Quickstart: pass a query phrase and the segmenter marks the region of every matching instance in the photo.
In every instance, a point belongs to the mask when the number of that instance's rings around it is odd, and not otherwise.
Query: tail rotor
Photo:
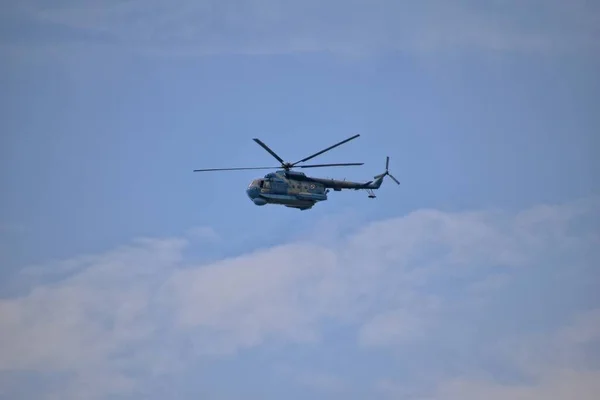
[[[382,174],[376,176],[375,178],[377,179],[382,178],[386,176],[388,176],[395,182],[399,185],[400,185],[400,183],[394,176],[389,173],[389,156],[387,156],[386,159],[386,165],[385,172]]]

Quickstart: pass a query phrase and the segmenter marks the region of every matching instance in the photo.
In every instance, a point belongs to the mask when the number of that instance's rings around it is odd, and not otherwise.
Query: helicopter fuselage
[[[256,205],[261,206],[268,204],[277,204],[292,208],[296,208],[302,210],[311,209],[317,202],[327,200],[327,192],[324,185],[314,182],[303,174],[295,172],[277,171],[278,172],[266,174],[263,178],[253,180],[248,187],[246,191],[248,196]],[[293,177],[289,175],[299,175]]]
[[[301,172],[280,170],[276,172],[267,174],[262,178],[254,179],[249,185],[246,191],[247,195],[256,205],[261,206],[269,204],[274,204],[283,205],[287,207],[303,210],[312,208],[317,202],[326,201],[329,190],[340,191],[343,189],[366,190],[380,188],[382,177],[373,181],[363,183],[310,177]]]

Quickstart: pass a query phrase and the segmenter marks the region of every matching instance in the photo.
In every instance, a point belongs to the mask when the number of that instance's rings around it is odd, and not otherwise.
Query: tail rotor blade
[[[389,158],[390,160],[389,156],[387,156],[386,161],[386,166],[385,170],[387,171],[389,168]]]
[[[399,185],[400,185],[400,183],[395,177],[388,173],[388,176],[393,180]]]

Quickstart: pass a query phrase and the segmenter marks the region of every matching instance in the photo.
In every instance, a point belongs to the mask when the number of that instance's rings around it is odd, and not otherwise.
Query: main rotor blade
[[[264,169],[278,169],[282,167],[278,166],[276,167],[251,167],[231,168],[219,168],[201,169],[197,169],[192,172],[220,171],[235,170],[259,170]]]
[[[255,138],[253,140],[262,147],[268,152],[282,164],[284,164],[285,163],[283,159],[281,158],[272,150],[264,143],[259,139]]]
[[[360,134],[356,134],[356,135],[344,140],[321,151],[303,159],[292,164],[292,166],[296,166],[295,165],[313,158],[330,150],[341,145],[350,141],[360,136]]]
[[[335,163],[333,164],[315,164],[299,166],[295,167],[297,168],[315,168],[320,167],[339,166],[355,166],[364,165],[364,163]]]

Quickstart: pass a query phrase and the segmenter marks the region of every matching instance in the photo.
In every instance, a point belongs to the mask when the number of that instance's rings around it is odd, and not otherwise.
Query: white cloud
[[[600,344],[600,307],[590,310],[573,314],[571,323],[553,332],[546,332],[542,334],[522,334],[490,344],[492,354],[499,360],[508,360],[515,373],[519,373],[526,377],[523,382],[504,382],[493,374],[482,369],[474,369],[448,380],[438,383],[434,394],[427,396],[406,393],[406,388],[396,382],[388,380],[379,381],[377,388],[380,392],[391,398],[418,400],[453,400],[498,399],[541,400],[596,399],[600,390],[600,369],[597,369],[598,353],[590,355],[587,344]],[[593,362],[591,366],[585,361],[591,358]]]
[[[600,309],[590,310],[576,315],[574,324],[560,331],[557,336],[559,341],[571,345],[575,345],[589,342],[600,339]]]
[[[496,351],[505,359],[531,377],[543,380],[547,378],[547,375],[562,371],[567,372],[584,368],[600,354],[590,353],[589,344],[600,344],[600,307],[589,310],[574,312],[571,316],[569,323],[551,332],[524,334],[518,336],[508,337],[497,343]]]
[[[590,326],[597,326],[600,308],[577,316],[572,324],[552,334],[536,336],[524,336],[515,338],[505,347],[497,353],[497,357],[507,357],[519,360],[512,365],[516,370],[527,373],[527,381],[517,383],[511,382],[503,382],[492,374],[483,370],[471,370],[466,374],[438,383],[432,395],[418,395],[407,387],[392,380],[382,379],[376,386],[378,392],[391,399],[430,400],[468,400],[485,399],[496,400],[507,399],[530,400],[565,400],[574,399],[589,400],[596,399],[600,390],[600,369],[585,368],[581,361],[573,363],[572,357],[585,351],[581,346],[582,342],[570,335],[580,338],[584,336],[587,343],[600,340],[599,328],[591,328],[594,333],[590,335]],[[568,358],[556,357],[557,352]]]
[[[187,231],[187,235],[190,239],[197,240],[203,242],[207,242],[212,243],[217,242],[222,239],[217,232],[213,228],[206,226],[200,226],[192,228]]]
[[[335,310],[335,292],[329,290],[329,277],[336,266],[335,254],[318,246],[304,245],[285,245],[246,256],[219,262],[209,266],[176,272],[165,285],[169,301],[175,312],[175,319],[178,326],[187,329],[200,329],[200,335],[207,335],[196,347],[201,352],[235,351],[238,347],[257,346],[269,337],[297,340],[313,340],[316,334],[312,326],[320,319]]]
[[[359,333],[359,342],[368,345],[376,346],[385,345],[389,346],[398,343],[415,340],[425,332],[426,327],[422,326],[424,320],[405,310],[396,310],[394,311],[377,315],[371,320],[364,325]]]
[[[0,346],[0,370],[74,371],[81,368],[104,366],[111,355],[130,343],[145,339],[154,330],[151,306],[152,293],[161,285],[162,281],[180,261],[183,240],[138,240],[134,246],[124,247],[103,255],[78,258],[79,266],[70,265],[74,273],[56,283],[38,284],[27,296],[0,300],[0,318],[2,322]]]
[[[427,400],[477,400],[481,399],[498,400],[512,399],[519,400],[569,400],[573,399],[584,400],[596,400],[600,391],[600,371],[566,371],[560,370],[549,373],[534,385],[501,385],[493,382],[460,380],[450,382],[440,387],[438,395]]]
[[[190,54],[263,54],[323,51],[351,54],[360,54],[387,51],[410,51],[425,52],[461,49],[482,49],[496,51],[550,51],[597,50],[600,9],[595,3],[581,0],[565,1],[516,0],[483,2],[430,0],[417,2],[388,0],[366,1],[318,1],[288,2],[280,0],[182,0],[165,2],[156,0],[65,2],[53,6],[30,0],[25,12],[39,20],[81,30],[87,34],[94,34],[104,42],[113,42],[145,51]]]
[[[570,266],[557,265],[555,271],[590,266],[590,255],[597,256],[598,237],[596,228],[579,223],[598,215],[597,199],[587,202],[536,208],[514,215],[498,212],[447,213],[431,210],[417,211],[406,216],[373,223],[326,242],[303,240],[207,264],[189,264],[183,251],[192,244],[184,239],[144,239],[102,255],[80,257],[60,263],[62,276],[52,275],[57,263],[26,272],[35,278],[33,290],[18,297],[0,299],[0,371],[27,371],[67,374],[69,386],[53,394],[78,398],[84,389],[100,395],[109,391],[135,391],[144,380],[178,372],[192,361],[217,356],[232,357],[241,351],[291,343],[316,345],[325,338],[324,323],[358,327],[355,333],[363,349],[387,347],[397,354],[402,345],[439,340],[441,335],[451,338],[470,321],[473,301],[486,295],[485,288],[495,288],[488,296],[497,300],[498,291],[515,281],[509,277],[520,271],[569,258]],[[598,334],[589,318],[584,318],[576,330],[566,330],[561,334],[573,342],[588,340]],[[456,394],[456,384],[449,384],[445,396]],[[437,366],[420,363],[422,368],[442,368],[443,364]],[[521,365],[515,357],[509,362]],[[511,317],[498,315],[499,321]]]

